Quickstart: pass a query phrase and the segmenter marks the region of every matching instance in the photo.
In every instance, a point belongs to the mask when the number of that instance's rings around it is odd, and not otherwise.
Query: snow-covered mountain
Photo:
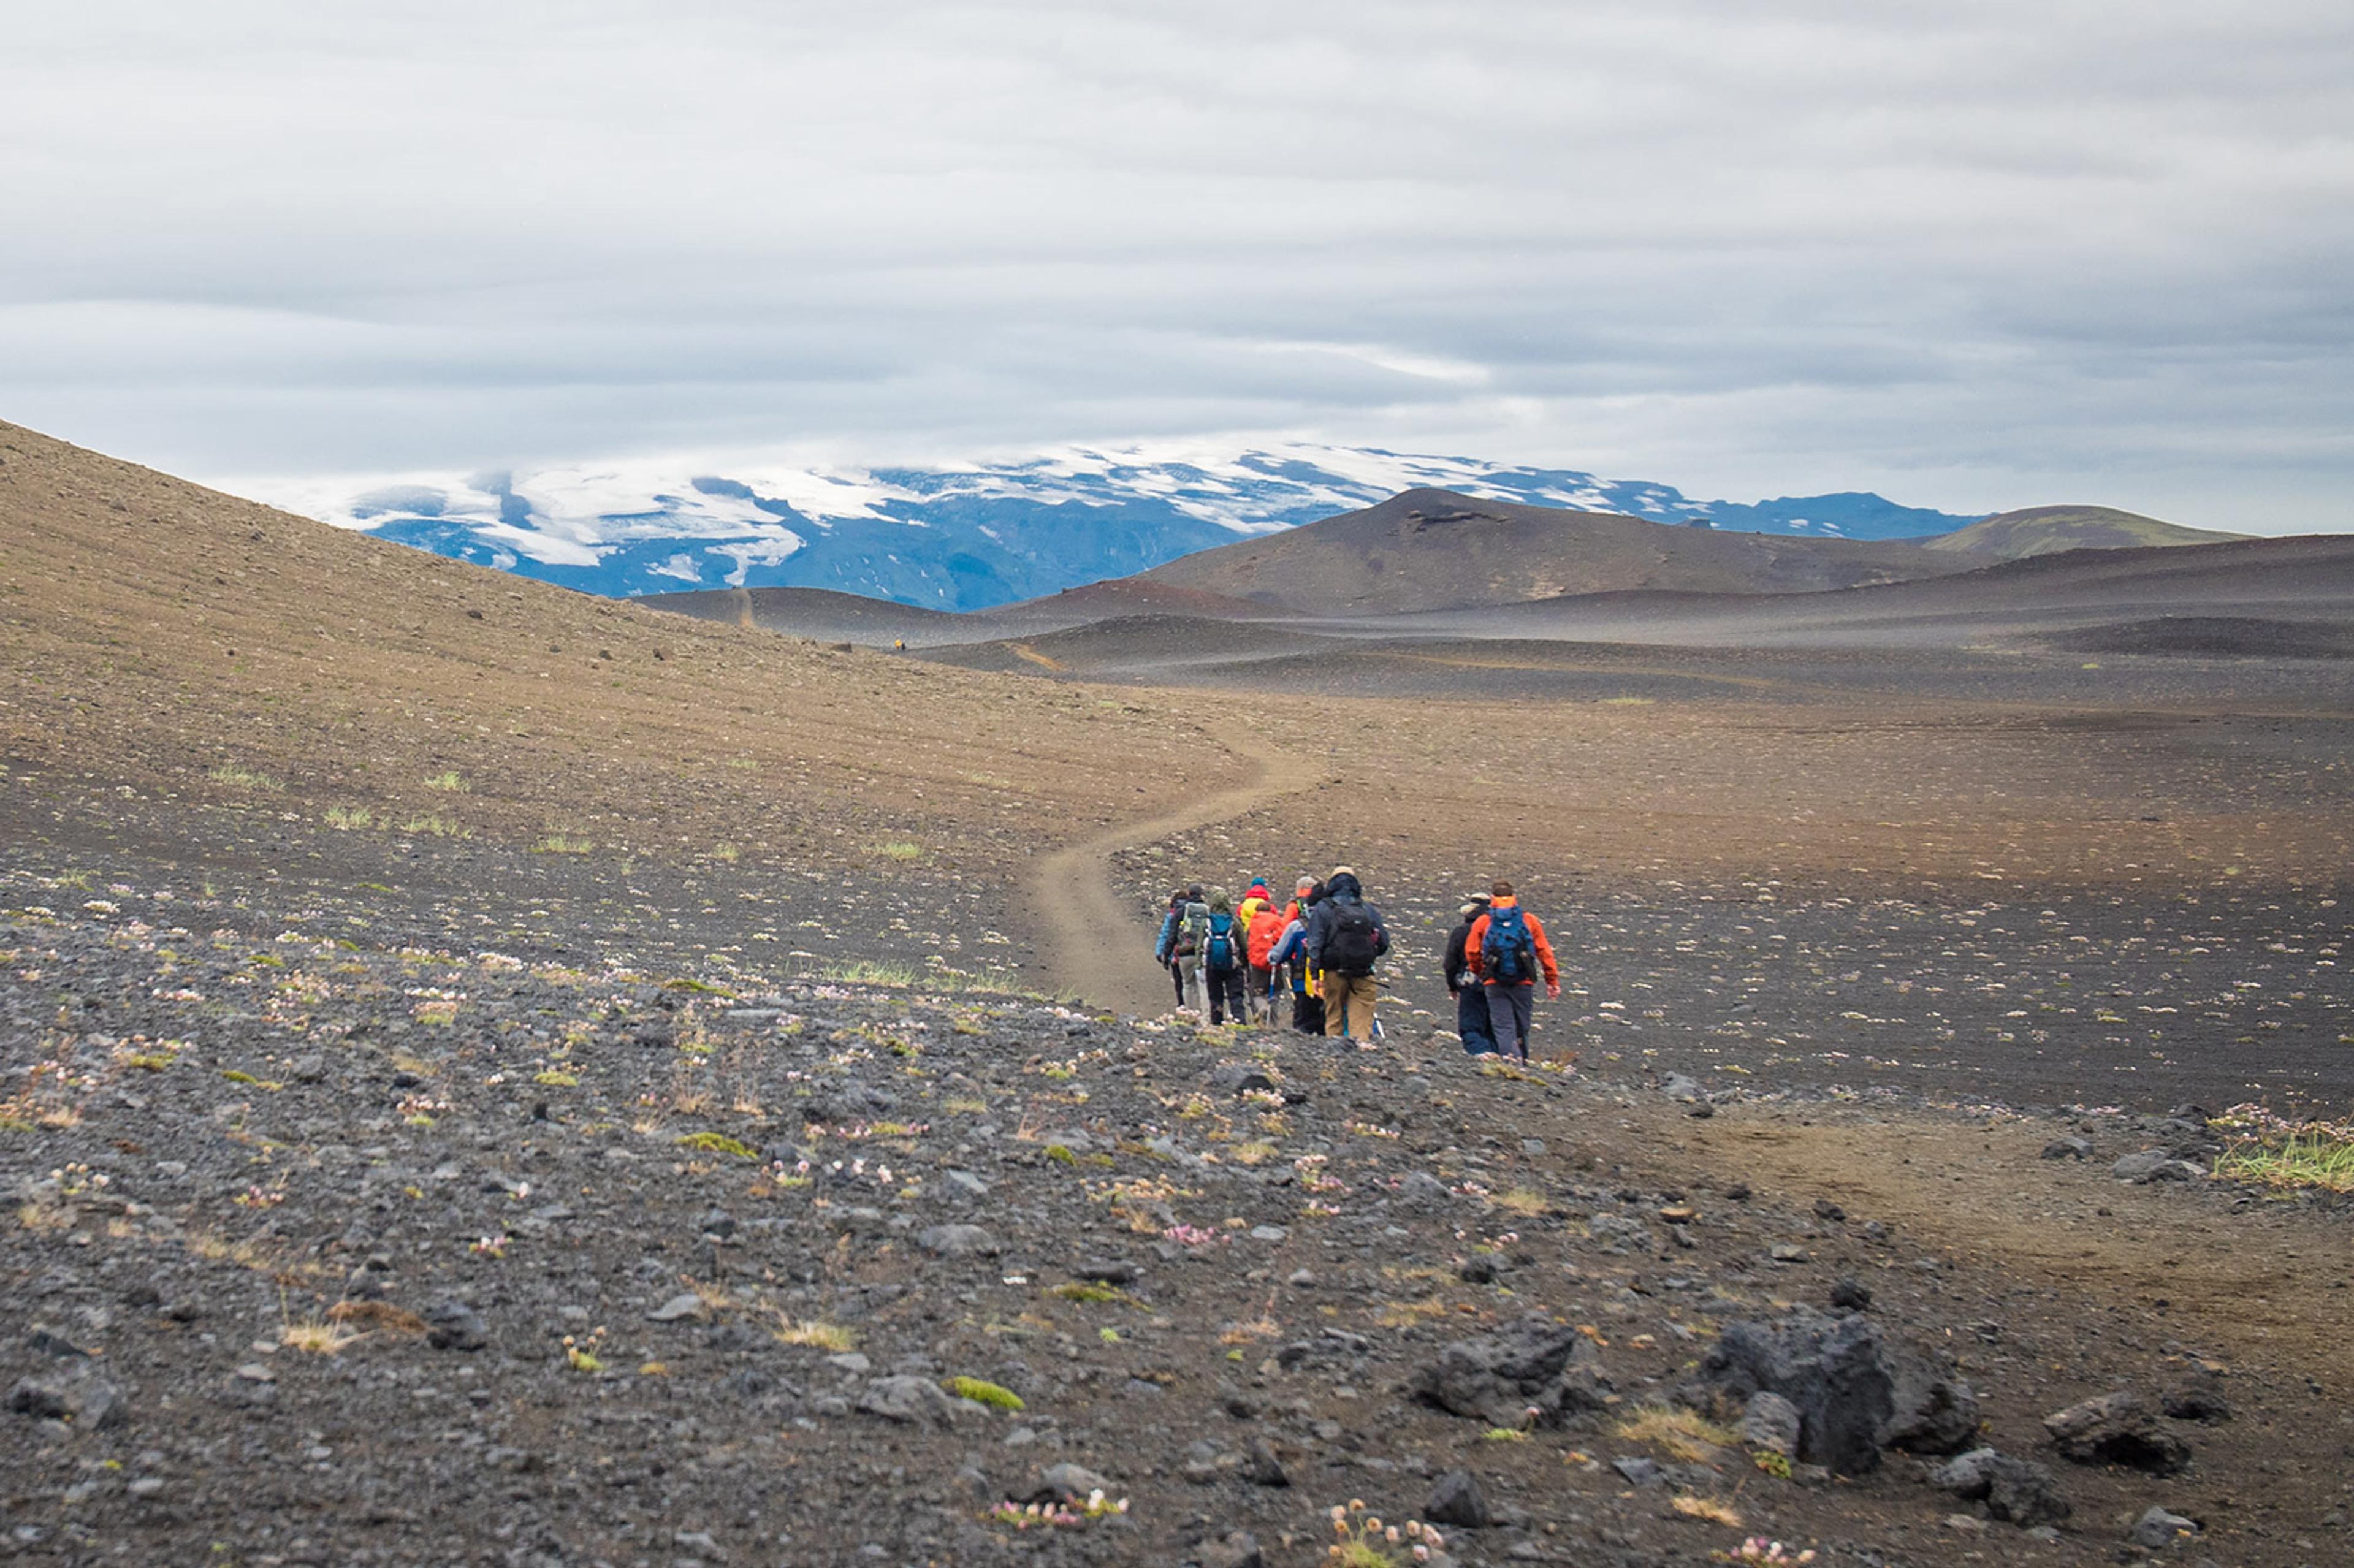
[[[944,609],[979,609],[1145,569],[1193,551],[1360,508],[1411,487],[1436,486],[1502,500],[1747,531],[1877,539],[1944,534],[1976,520],[1855,493],[1744,503],[1695,502],[1663,483],[1601,479],[1590,473],[1359,449],[1290,444],[1245,450],[1178,447],[1065,450],[1023,461],[917,468],[813,468],[727,460],[578,465],[517,473],[254,485],[254,493],[293,511],[442,554],[603,595],[622,596],[734,586],[823,588]]]

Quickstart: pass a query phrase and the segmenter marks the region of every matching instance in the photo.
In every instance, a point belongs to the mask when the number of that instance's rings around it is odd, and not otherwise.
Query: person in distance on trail
[[[1230,1017],[1237,1023],[1247,1022],[1245,988],[1247,972],[1245,931],[1224,892],[1213,892],[1209,898],[1209,923],[1202,941],[1203,972],[1211,1023],[1215,1026]]]
[[[1312,1035],[1323,1034],[1324,1011],[1316,979],[1305,956],[1309,917],[1323,899],[1323,888],[1310,879],[1303,879],[1304,885],[1294,903],[1288,908],[1285,927],[1269,957],[1270,975],[1287,975],[1292,996],[1292,1028],[1297,1032]]]
[[[1205,1010],[1204,963],[1204,950],[1209,927],[1211,913],[1204,887],[1197,884],[1189,886],[1179,916],[1178,955],[1184,972],[1185,1006],[1199,1014]]]
[[[1497,1051],[1528,1060],[1528,1041],[1532,1021],[1534,984],[1541,972],[1550,999],[1559,999],[1561,990],[1556,958],[1539,917],[1520,906],[1511,882],[1500,879],[1493,883],[1489,910],[1475,919],[1465,939],[1466,966],[1481,980],[1490,1015],[1490,1025]]]
[[[1186,899],[1186,889],[1179,888],[1172,891],[1165,914],[1156,939],[1155,962],[1171,975],[1174,984],[1176,1007],[1182,1008],[1186,1002],[1184,972],[1177,953],[1182,914]]]
[[[1248,967],[1246,979],[1255,1021],[1271,1025],[1273,1022],[1276,979],[1272,956],[1286,928],[1285,917],[1267,896],[1247,898],[1236,913],[1245,923],[1246,952]]]
[[[1444,977],[1448,991],[1458,1003],[1458,1029],[1466,1054],[1494,1054],[1498,1048],[1490,1025],[1486,995],[1476,977],[1468,975],[1467,944],[1476,920],[1489,910],[1490,895],[1475,895],[1459,909],[1461,922],[1448,937],[1444,960]]]
[[[1315,908],[1307,925],[1306,946],[1309,966],[1320,977],[1327,1037],[1347,1037],[1363,1044],[1373,1038],[1377,989],[1373,971],[1390,943],[1378,909],[1363,898],[1361,885],[1352,867],[1339,866],[1324,883],[1326,896]]]

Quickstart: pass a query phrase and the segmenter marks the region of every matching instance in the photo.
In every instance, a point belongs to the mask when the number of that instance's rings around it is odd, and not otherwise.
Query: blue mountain
[[[1978,520],[1854,493],[1742,503],[1694,501],[1664,483],[1602,479],[1591,473],[1359,449],[1296,445],[1271,449],[1133,451],[1075,450],[1020,461],[927,468],[819,469],[740,461],[588,465],[381,483],[321,505],[314,492],[295,508],[425,550],[613,597],[737,586],[822,588],[945,610],[981,609],[1148,568],[1192,552],[1362,508],[1410,487],[1435,486],[1516,503],[1628,514],[1666,524],[1851,539],[1908,538],[1946,533]]]

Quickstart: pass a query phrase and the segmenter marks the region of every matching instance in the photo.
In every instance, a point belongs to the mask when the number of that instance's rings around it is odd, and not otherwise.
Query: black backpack
[[[1352,977],[1370,975],[1382,949],[1380,927],[1371,908],[1360,899],[1337,899],[1332,902],[1331,922],[1322,948],[1322,962],[1324,969]]]
[[[1231,915],[1216,914],[1210,916],[1208,936],[1204,949],[1206,967],[1213,969],[1226,970],[1235,967],[1235,948],[1233,937],[1235,922]]]
[[[1481,965],[1485,980],[1496,984],[1515,985],[1532,980],[1536,965],[1534,948],[1522,909],[1516,906],[1490,911],[1482,942]]]

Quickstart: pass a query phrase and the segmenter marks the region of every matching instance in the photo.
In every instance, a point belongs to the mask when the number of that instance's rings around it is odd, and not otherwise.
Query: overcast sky
[[[76,3],[13,8],[0,53],[0,417],[199,478],[459,469],[737,446],[858,461],[963,456],[1133,437],[1258,432],[1593,469],[1734,500],[1854,487],[1965,513],[2051,501],[2105,501],[2188,523],[2271,532],[2354,526],[2354,6],[2342,0],[1774,4],[1032,0],[959,5],[586,1]]]

